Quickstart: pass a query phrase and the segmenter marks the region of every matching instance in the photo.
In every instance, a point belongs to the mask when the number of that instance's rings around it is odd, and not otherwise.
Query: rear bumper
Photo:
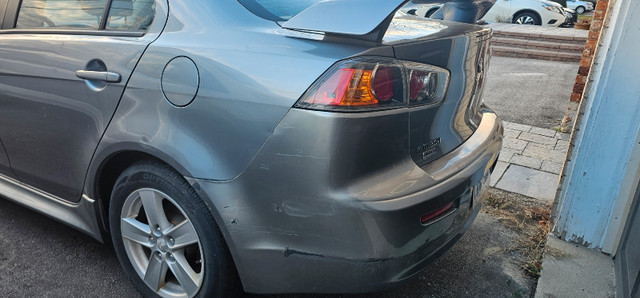
[[[246,291],[257,293],[290,293],[303,292],[326,293],[368,292],[385,289],[418,273],[456,242],[471,224],[481,205],[479,201],[502,144],[502,124],[493,112],[486,110],[477,131],[458,148],[421,168],[416,165],[406,152],[407,141],[401,135],[391,146],[377,150],[383,158],[373,159],[366,148],[344,160],[335,148],[358,149],[335,143],[334,134],[342,131],[357,139],[353,132],[339,127],[363,128],[340,120],[332,121],[331,127],[306,128],[302,118],[313,127],[315,118],[325,117],[326,113],[292,109],[246,171],[236,179],[226,182],[218,182],[190,179],[191,183],[209,205],[225,236]],[[420,224],[420,216],[451,201],[455,209],[426,226]],[[401,117],[392,121],[402,121],[404,116],[381,112],[381,117]],[[364,168],[356,159],[362,157],[369,161],[371,168]],[[404,158],[389,157],[397,150],[403,153]],[[366,121],[369,130],[377,130],[373,121]],[[376,146],[376,140],[369,140],[372,146]],[[358,145],[363,140],[351,140]]]

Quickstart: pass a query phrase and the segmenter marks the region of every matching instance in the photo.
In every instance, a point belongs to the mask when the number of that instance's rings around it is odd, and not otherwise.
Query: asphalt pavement
[[[558,62],[519,58],[500,57],[494,56],[491,60],[487,75],[483,98],[485,102],[490,107],[504,120],[543,128],[552,128],[559,125],[568,107],[579,64],[574,62]]]
[[[7,200],[0,199],[0,297],[139,297],[120,268],[113,249],[69,227]],[[310,298],[327,297],[361,298],[368,297],[529,297],[535,285],[535,281],[524,276],[518,264],[524,257],[517,252],[505,249],[515,244],[518,234],[506,228],[496,218],[481,212],[473,225],[457,244],[425,271],[401,286],[386,292],[357,295],[303,295]],[[297,297],[302,295],[245,295],[252,298]]]

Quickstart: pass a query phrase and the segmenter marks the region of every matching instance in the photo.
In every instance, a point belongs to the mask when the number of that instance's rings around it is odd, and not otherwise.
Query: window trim
[[[7,5],[2,28],[3,29],[15,28],[19,8],[22,4],[22,0],[17,0],[15,1],[9,0]]]
[[[10,1],[6,0],[0,0],[0,12],[2,12],[0,15],[0,27],[1,29],[3,24],[5,13],[6,15],[8,3]]]
[[[105,8],[104,6],[102,17],[101,15],[101,20],[99,25],[98,30],[105,30],[108,16],[109,11],[111,7],[113,0],[107,0],[105,3]]]
[[[7,34],[53,34],[76,35],[106,36],[125,37],[143,37],[148,31],[127,31],[105,30],[101,30],[91,29],[87,30],[71,29],[45,29],[47,28],[39,29],[8,29],[0,30],[0,35]]]

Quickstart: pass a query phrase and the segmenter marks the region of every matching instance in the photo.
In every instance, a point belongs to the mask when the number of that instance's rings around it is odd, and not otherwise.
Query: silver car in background
[[[443,20],[420,19],[411,16],[393,17],[404,0],[269,1],[265,0],[0,0],[0,195],[55,218],[100,240],[112,242],[121,265],[139,291],[146,297],[228,297],[242,290],[255,293],[364,292],[388,288],[418,273],[459,239],[480,210],[481,198],[502,146],[502,125],[496,114],[482,103],[482,88],[489,58],[490,29],[454,21],[473,23],[491,6],[465,0],[454,2]],[[473,4],[479,7],[469,15],[455,10]]]

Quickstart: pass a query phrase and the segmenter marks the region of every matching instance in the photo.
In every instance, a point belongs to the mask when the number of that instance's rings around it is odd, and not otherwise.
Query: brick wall
[[[609,2],[608,0],[598,0],[594,12],[587,40],[582,55],[578,72],[571,96],[570,97],[570,101],[574,102],[578,102],[581,100],[587,78],[595,52],[605,16],[606,14]]]

